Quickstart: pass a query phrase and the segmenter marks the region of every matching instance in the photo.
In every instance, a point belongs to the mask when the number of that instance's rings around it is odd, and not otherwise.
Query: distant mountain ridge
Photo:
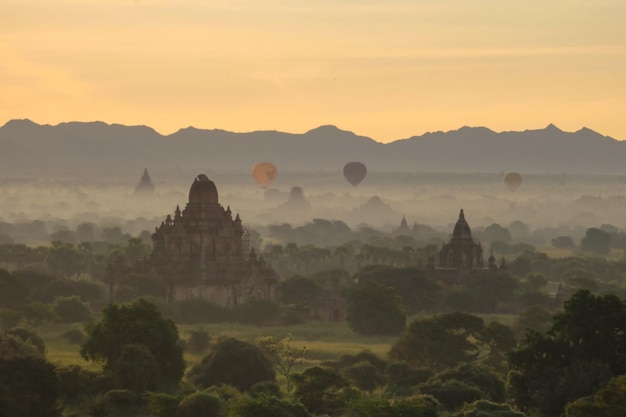
[[[338,171],[348,161],[362,161],[373,171],[442,172],[486,172],[517,171],[525,173],[553,173],[626,174],[626,143],[585,128],[575,132],[565,132],[551,124],[543,129],[498,133],[484,127],[466,127],[446,132],[431,132],[385,144],[329,125],[316,128],[302,134],[268,131],[237,133],[218,129],[206,130],[189,127],[165,136],[146,126],[129,126],[99,122],[68,122],[54,126],[42,125],[24,119],[10,121],[0,128],[0,177],[76,176],[81,175],[87,178],[105,175],[137,175],[147,166],[151,171],[185,170],[204,172],[208,170],[247,171],[258,161],[273,161],[281,170],[306,171]]]

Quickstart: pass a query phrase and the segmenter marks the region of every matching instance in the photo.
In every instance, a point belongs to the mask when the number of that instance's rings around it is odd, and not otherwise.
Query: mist
[[[503,173],[426,173],[370,172],[360,186],[352,187],[339,172],[281,172],[276,182],[266,189],[259,187],[248,172],[224,173],[206,173],[217,186],[220,204],[240,214],[245,227],[257,231],[265,242],[280,241],[280,237],[272,236],[271,229],[284,223],[296,228],[320,219],[343,222],[355,233],[364,228],[372,228],[384,233],[391,233],[398,228],[403,215],[411,228],[416,227],[413,237],[419,242],[446,240],[462,207],[475,234],[480,240],[481,230],[493,224],[507,228],[515,222],[525,226],[511,229],[513,240],[532,244],[538,247],[550,246],[550,240],[558,236],[570,236],[576,243],[588,228],[610,225],[619,230],[626,229],[623,211],[626,204],[626,176],[556,174],[523,174],[523,184],[514,192],[509,191],[502,181]],[[133,236],[150,233],[178,206],[184,209],[194,175],[151,176],[156,190],[151,194],[137,195],[134,191],[142,174],[139,168],[135,177],[124,180],[106,180],[4,179],[0,180],[0,236],[7,242],[30,244],[44,243],[50,240],[50,235],[61,230],[75,231],[81,223],[92,223],[100,230],[107,227],[116,227]],[[318,235],[315,243],[320,246],[341,244],[330,236],[328,241]]]

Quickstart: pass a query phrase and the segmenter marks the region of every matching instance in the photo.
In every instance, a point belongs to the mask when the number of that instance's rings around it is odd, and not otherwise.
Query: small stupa
[[[150,195],[154,195],[155,187],[148,172],[147,168],[145,168],[142,176],[139,182],[136,186],[134,191],[134,195],[143,196]]]

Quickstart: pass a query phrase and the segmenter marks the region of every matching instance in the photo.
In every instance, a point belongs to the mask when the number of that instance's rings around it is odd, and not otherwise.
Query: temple
[[[232,307],[253,299],[275,299],[275,287],[278,281],[276,272],[255,254],[254,248],[250,251],[246,232],[238,213],[233,220],[230,208],[224,209],[219,203],[216,185],[203,174],[196,177],[189,191],[189,200],[183,211],[177,206],[173,217],[169,214],[152,236],[153,248],[149,262],[168,285],[167,299],[173,301],[194,298],[206,299],[225,307]]]
[[[139,182],[136,186],[134,192],[135,195],[143,196],[144,195],[153,195],[155,191],[155,188],[153,183],[148,172],[147,168],[145,168],[142,176]]]
[[[505,259],[503,258],[499,267],[496,264],[496,260],[492,252],[489,257],[487,265],[484,264],[483,255],[483,249],[480,242],[476,243],[473,239],[471,234],[471,230],[465,218],[463,209],[461,209],[449,243],[444,243],[440,251],[437,264],[433,257],[429,258],[427,268],[435,275],[445,281],[452,282],[457,282],[469,274],[484,271],[508,273]]]

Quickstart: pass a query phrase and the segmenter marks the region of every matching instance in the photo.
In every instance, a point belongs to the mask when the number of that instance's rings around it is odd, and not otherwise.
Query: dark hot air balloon
[[[276,167],[273,163],[267,162],[260,162],[254,166],[252,171],[253,177],[256,181],[261,187],[266,188],[270,186],[276,178],[278,173]]]
[[[516,172],[510,172],[505,175],[503,180],[505,185],[511,192],[515,192],[518,189],[522,182],[522,178],[520,174]]]
[[[359,162],[349,162],[344,166],[343,171],[344,176],[352,186],[356,187],[360,184],[365,177],[367,173],[367,168],[363,163]]]

